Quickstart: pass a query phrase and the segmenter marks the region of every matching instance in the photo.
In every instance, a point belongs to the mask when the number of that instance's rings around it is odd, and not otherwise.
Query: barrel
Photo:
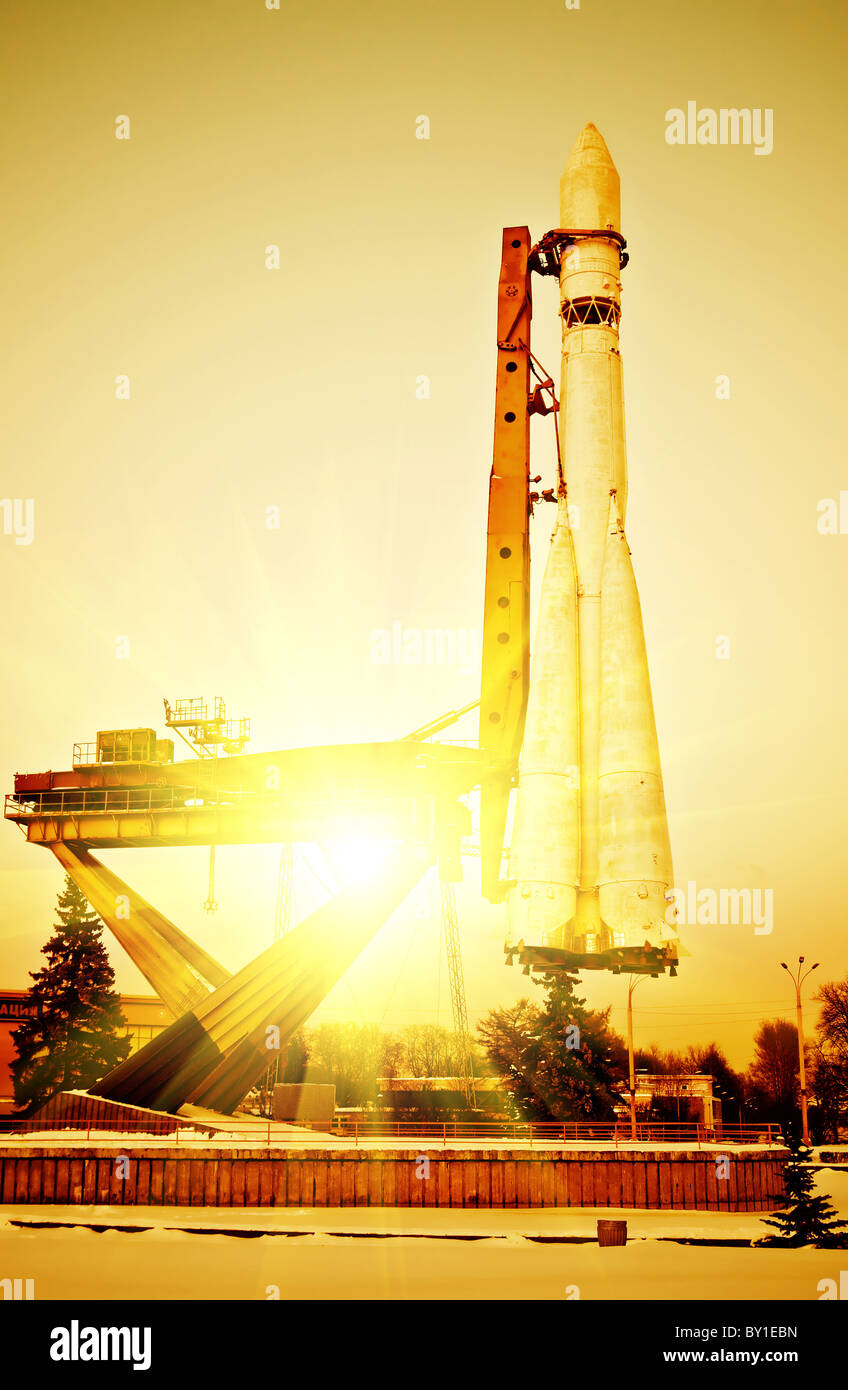
[[[597,1220],[597,1227],[598,1243],[600,1247],[621,1246],[626,1245],[627,1237],[627,1222],[616,1220]]]

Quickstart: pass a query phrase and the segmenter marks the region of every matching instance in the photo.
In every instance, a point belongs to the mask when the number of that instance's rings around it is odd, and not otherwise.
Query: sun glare
[[[354,836],[327,842],[323,847],[329,865],[341,888],[360,886],[377,880],[383,865],[393,846],[391,842],[369,838]]]

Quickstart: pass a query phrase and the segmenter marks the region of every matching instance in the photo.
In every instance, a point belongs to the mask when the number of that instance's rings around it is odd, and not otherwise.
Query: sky
[[[821,534],[821,505],[848,489],[842,430],[845,288],[837,240],[845,218],[845,12],[833,4],[720,0],[700,7],[618,0],[542,0],[525,13],[502,1],[267,5],[261,0],[0,4],[0,173],[5,194],[0,240],[4,281],[1,500],[32,502],[32,534],[0,522],[4,676],[0,692],[0,765],[9,791],[16,771],[70,767],[73,744],[108,728],[163,725],[162,698],[215,693],[252,720],[251,750],[394,738],[477,697],[494,382],[496,296],[502,226],[528,224],[535,240],[558,222],[558,176],[582,124],[596,123],[622,176],[622,225],[632,260],[623,274],[622,344],[630,485],[627,529],[642,603],[677,885],[771,890],[774,928],[695,925],[681,932],[687,951],[678,978],[644,982],[635,997],[637,1042],[678,1047],[717,1039],[738,1066],[748,1059],[758,1019],[793,1014],[792,988],[778,962],[805,954],[824,981],[846,975],[846,575],[848,492],[842,534]],[[217,914],[205,914],[206,851],[113,851],[103,860],[233,969],[272,940],[278,846],[218,850]],[[435,881],[424,881],[331,993],[315,1020],[451,1023]],[[60,869],[8,823],[0,837],[0,987],[25,987],[51,925]],[[480,899],[478,861],[469,859],[458,899],[470,1016],[535,991],[531,981],[503,965],[504,910]],[[668,144],[666,112],[698,105],[773,111],[773,147]],[[457,633],[455,663],[378,663],[374,643],[393,626]],[[559,332],[555,282],[534,283],[534,353],[556,374]],[[603,975],[585,980],[588,1000],[623,1028],[627,981]],[[534,422],[534,470],[553,482],[550,420]],[[323,899],[316,879],[299,858],[295,905],[304,913]],[[120,947],[111,946],[121,989],[149,992]],[[536,510],[533,555],[544,555],[554,509]]]

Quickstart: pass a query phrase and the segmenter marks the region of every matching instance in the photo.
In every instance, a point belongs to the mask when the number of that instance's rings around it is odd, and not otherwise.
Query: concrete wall
[[[450,1149],[394,1150],[221,1148],[135,1145],[130,1141],[121,1148],[92,1145],[81,1147],[3,1142],[0,1146],[0,1199],[2,1203],[110,1204],[121,1205],[352,1207],[369,1206],[504,1208],[588,1206],[743,1211],[774,1209],[782,1201],[784,1151],[728,1152],[729,1178],[717,1179],[715,1153],[704,1151],[619,1152],[581,1150],[549,1152]],[[422,1158],[429,1159],[429,1176],[423,1176]]]

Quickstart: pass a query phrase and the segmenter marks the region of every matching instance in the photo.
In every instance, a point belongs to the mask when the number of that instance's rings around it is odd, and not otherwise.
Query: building
[[[390,1077],[377,1079],[378,1105],[384,1110],[395,1112],[409,1110],[426,1112],[437,1118],[457,1110],[467,1110],[467,1103],[463,1080],[459,1077]],[[503,1078],[490,1076],[475,1077],[475,1088],[478,1110],[502,1112],[506,1107],[509,1097]]]
[[[161,1032],[174,1021],[174,1016],[158,996],[120,995],[121,1006],[127,1021],[127,1026],[122,1032],[132,1040],[131,1054],[135,1052]]]
[[[635,1100],[638,1119],[646,1121],[651,1119],[672,1122],[699,1122],[708,1131],[721,1124],[721,1102],[714,1094],[714,1078],[708,1074],[659,1074],[637,1071],[635,1075]],[[629,1101],[625,1093],[625,1104],[618,1108],[621,1115],[629,1115]]]
[[[34,1006],[30,1004],[28,991],[7,990],[0,992],[0,1114],[7,1114],[11,1111],[13,1103],[13,1091],[11,1065],[16,1055],[11,1034],[25,1018],[34,1012]]]
[[[0,990],[0,1115],[12,1113],[13,1108],[13,1090],[11,1066],[16,1054],[11,1034],[33,1010],[28,990]],[[157,996],[120,995],[121,1006],[128,1024],[122,1034],[131,1038],[133,1053],[165,1029],[173,1020],[173,1015]]]

